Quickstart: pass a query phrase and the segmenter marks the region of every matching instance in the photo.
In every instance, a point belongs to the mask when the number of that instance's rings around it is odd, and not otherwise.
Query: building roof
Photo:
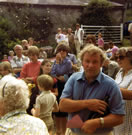
[[[0,2],[5,3],[9,2],[12,3],[18,3],[22,4],[26,3],[29,4],[44,5],[57,5],[60,6],[58,5],[63,6],[61,5],[66,6],[84,6],[88,5],[88,3],[92,0],[0,0]],[[114,5],[112,6],[122,7],[123,5],[118,3],[112,2],[110,2]]]

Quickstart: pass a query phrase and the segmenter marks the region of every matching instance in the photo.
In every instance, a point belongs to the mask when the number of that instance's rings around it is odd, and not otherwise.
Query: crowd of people
[[[23,40],[21,45],[18,44],[14,46],[14,50],[9,51],[10,56],[4,58],[0,65],[0,73],[1,77],[0,84],[0,134],[6,135],[13,134],[47,135],[132,135],[132,57],[132,47],[117,47],[111,40],[106,46],[101,33],[98,33],[98,40],[95,35],[87,34],[85,43],[83,41],[84,31],[81,29],[79,24],[76,24],[76,29],[74,34],[71,28],[68,28],[68,30],[59,28],[55,37],[56,42],[55,57],[54,61],[49,60],[51,59],[45,57],[40,60],[40,49],[33,44],[33,40],[31,37],[31,44],[28,40]],[[71,122],[71,127],[66,125]],[[82,124],[78,123],[82,120]],[[78,117],[80,119],[74,119]]]

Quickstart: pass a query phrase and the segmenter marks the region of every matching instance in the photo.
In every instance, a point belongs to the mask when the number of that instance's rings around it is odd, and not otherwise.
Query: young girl
[[[0,64],[0,73],[2,76],[2,77],[6,75],[16,76],[13,74],[13,70],[10,63],[6,61],[5,61],[1,63]]]
[[[24,80],[26,83],[31,84],[36,84],[36,80],[39,74],[40,70],[41,63],[42,62],[38,61],[39,51],[38,47],[34,46],[30,46],[28,49],[28,54],[31,62],[25,64],[22,68],[22,70],[20,74],[20,78]],[[37,84],[35,88],[32,88],[31,92],[30,101],[29,108],[27,110],[28,113],[31,114],[31,110],[33,107],[33,106],[35,103],[36,98],[39,93],[39,91],[37,87]]]
[[[52,77],[48,75],[40,75],[37,79],[38,87],[40,91],[42,91],[40,95],[36,98],[36,101],[35,108],[32,109],[32,114],[37,117],[38,117],[44,121],[47,127],[50,134],[51,135],[53,135],[52,132],[54,128],[54,124],[52,116],[52,111],[58,111],[59,109],[58,104],[56,98],[56,97],[50,90],[52,89],[54,82]]]
[[[46,59],[42,61],[40,71],[40,75],[43,74],[45,74],[50,75],[52,64],[50,60]],[[54,82],[53,88],[51,89],[52,93],[56,96],[58,96],[57,82],[57,79],[55,78],[53,78]]]
[[[100,33],[98,33],[98,47],[101,47],[99,48],[104,49],[104,41],[102,37],[102,34]]]

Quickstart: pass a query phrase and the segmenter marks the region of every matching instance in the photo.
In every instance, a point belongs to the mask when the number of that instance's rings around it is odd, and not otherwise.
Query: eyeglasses
[[[122,60],[127,56],[123,56],[122,55],[118,56],[115,56],[115,60],[119,60],[118,59]]]

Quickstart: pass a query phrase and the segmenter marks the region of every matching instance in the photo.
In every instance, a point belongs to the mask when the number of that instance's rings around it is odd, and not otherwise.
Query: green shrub
[[[91,0],[86,8],[84,8],[83,12],[78,21],[80,24],[89,25],[101,25],[105,26],[112,25],[112,19],[110,15],[109,16],[109,12],[111,5],[107,0]]]
[[[125,22],[132,20],[132,9],[130,9],[126,11],[126,15]]]
[[[29,39],[27,38],[32,37],[36,40],[35,41],[47,40],[48,37],[52,28],[52,24],[50,20],[50,16],[49,16],[48,12],[44,12],[41,10],[39,10],[39,9],[26,4],[22,6],[19,6],[15,4],[8,4],[8,5],[1,7],[0,8],[0,46],[2,49],[2,51],[0,53],[0,58],[2,58],[2,55],[6,53],[7,54],[9,50],[13,48],[15,44],[20,44],[22,39]]]
[[[130,39],[126,39],[124,38],[122,42],[121,46],[125,46],[124,47],[130,46]]]

